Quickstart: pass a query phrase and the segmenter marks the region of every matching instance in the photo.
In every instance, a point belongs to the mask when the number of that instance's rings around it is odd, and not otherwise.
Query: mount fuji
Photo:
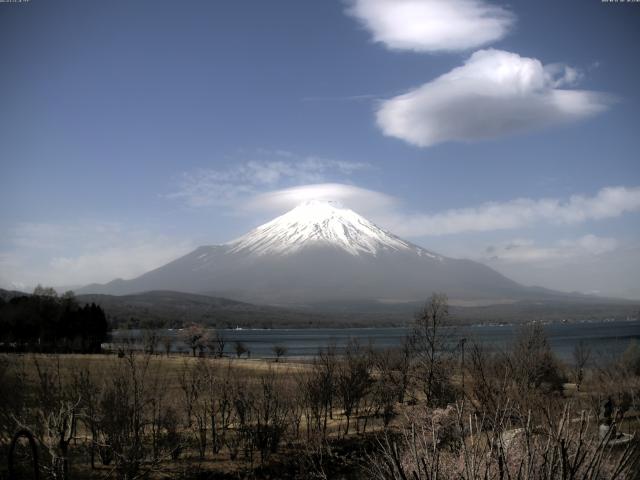
[[[423,300],[434,292],[445,292],[453,302],[476,304],[502,303],[533,297],[532,289],[518,284],[483,264],[468,260],[448,258],[408,242],[382,229],[353,211],[325,201],[309,201],[236,239],[223,245],[203,246],[163,266],[130,280],[118,279],[103,285],[93,284],[82,289],[79,293],[129,294],[153,290],[169,290],[191,293],[200,293],[265,304],[298,305],[331,302],[366,302],[399,303]]]

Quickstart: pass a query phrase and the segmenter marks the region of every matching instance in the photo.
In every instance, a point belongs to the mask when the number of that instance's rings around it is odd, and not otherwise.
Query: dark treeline
[[[52,289],[38,286],[32,295],[15,297],[7,301],[0,299],[0,348],[4,351],[24,352],[97,353],[101,352],[101,344],[107,340],[108,326],[105,314],[102,308],[92,303],[80,307],[72,291],[60,296]]]

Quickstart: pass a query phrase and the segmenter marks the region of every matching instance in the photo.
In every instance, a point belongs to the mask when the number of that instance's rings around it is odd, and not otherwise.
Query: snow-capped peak
[[[351,210],[332,202],[315,200],[311,200],[300,205],[281,216],[258,227],[242,237],[229,243],[229,252],[238,252],[243,251],[258,255],[269,254],[290,254],[306,246],[319,245],[326,245],[338,247],[354,255],[367,254],[375,255],[382,250],[420,250],[422,255],[427,252],[385,231]]]

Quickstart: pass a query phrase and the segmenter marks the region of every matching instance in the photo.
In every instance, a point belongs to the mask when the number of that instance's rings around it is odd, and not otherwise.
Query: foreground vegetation
[[[188,357],[122,349],[118,355],[5,355],[0,362],[0,441],[1,477],[8,477],[9,460],[17,478],[32,478],[35,460],[42,478],[187,478],[260,478],[493,479],[560,479],[633,478],[640,469],[640,447],[634,433],[640,426],[640,348],[632,344],[622,356],[596,359],[584,345],[577,346],[572,365],[563,365],[553,356],[541,326],[524,327],[508,352],[494,353],[463,341],[454,346],[443,327],[450,321],[445,297],[436,295],[425,305],[401,348],[377,352],[354,341],[340,355],[330,346],[307,363],[223,358],[195,348]]]

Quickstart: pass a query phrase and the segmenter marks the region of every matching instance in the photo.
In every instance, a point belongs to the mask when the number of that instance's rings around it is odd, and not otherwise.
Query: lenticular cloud
[[[385,135],[398,138],[415,145],[425,147],[448,141],[470,141],[494,138],[563,123],[573,122],[605,111],[612,102],[611,96],[602,93],[569,88],[580,78],[577,71],[567,66],[554,64],[544,66],[539,60],[500,50],[489,49],[475,52],[463,65],[413,90],[382,102],[377,112],[377,123]]]
[[[358,20],[372,34],[374,41],[382,43],[391,50],[409,50],[419,52],[456,51],[480,47],[501,39],[508,33],[515,21],[515,17],[510,11],[482,0],[351,0],[347,12]]]

